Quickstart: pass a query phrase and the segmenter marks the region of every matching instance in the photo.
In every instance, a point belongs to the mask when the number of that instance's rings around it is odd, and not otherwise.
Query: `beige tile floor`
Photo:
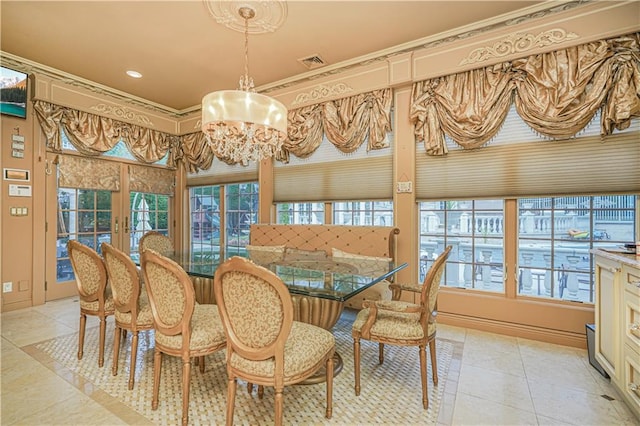
[[[458,343],[449,367],[437,424],[459,425],[636,425],[640,422],[620,400],[608,381],[589,365],[586,351],[577,349],[439,324],[438,337]],[[1,313],[1,404],[0,421],[2,425],[81,424],[152,424],[149,420],[79,376],[39,353],[31,345],[76,332],[78,325],[78,305],[74,297],[27,309]],[[331,423],[339,424],[355,423],[333,416]],[[385,424],[407,424],[400,419],[384,419]],[[88,327],[97,326],[97,320],[89,317]],[[109,353],[104,364],[110,364]],[[343,315],[354,315],[348,311]]]

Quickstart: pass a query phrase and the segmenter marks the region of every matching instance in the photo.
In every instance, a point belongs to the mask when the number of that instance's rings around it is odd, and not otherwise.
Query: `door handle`
[[[129,232],[129,225],[128,216],[125,216],[124,219],[124,232],[128,234]]]
[[[115,220],[114,233],[117,234],[119,229],[119,226],[118,217],[116,217]]]

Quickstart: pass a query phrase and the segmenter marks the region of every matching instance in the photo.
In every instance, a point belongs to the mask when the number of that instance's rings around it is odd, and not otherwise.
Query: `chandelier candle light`
[[[209,93],[202,100],[202,130],[206,136],[209,145],[217,157],[246,165],[251,161],[258,161],[272,157],[280,150],[287,135],[287,109],[282,103],[272,98],[255,92],[253,79],[249,77],[248,68],[248,44],[249,20],[255,16],[255,11],[249,7],[241,7],[238,12],[244,20],[245,26],[245,71],[239,82],[239,90],[226,90]]]

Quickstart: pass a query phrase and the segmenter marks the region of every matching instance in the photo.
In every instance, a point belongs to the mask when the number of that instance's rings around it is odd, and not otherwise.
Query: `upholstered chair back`
[[[165,256],[173,255],[175,251],[172,240],[168,237],[156,231],[149,231],[143,235],[139,242],[139,252],[141,256],[145,249],[151,249]]]
[[[141,262],[145,284],[152,309],[156,330],[162,334],[172,336],[182,333],[187,349],[190,335],[189,324],[195,307],[195,294],[191,280],[184,270],[175,262],[152,249],[147,249],[142,253]]]
[[[128,255],[107,243],[102,243],[102,252],[109,279],[115,306],[115,314],[116,320],[126,323],[133,323],[137,317],[139,307],[138,302],[141,290],[139,273],[135,264]]]
[[[97,310],[99,305],[104,303],[107,280],[107,273],[102,259],[98,253],[93,249],[74,240],[69,240],[67,246],[72,266],[75,276],[81,305],[90,310]]]
[[[280,362],[278,355],[282,355],[285,341],[292,327],[293,315],[293,308],[289,291],[281,279],[272,272],[242,257],[234,257],[221,265],[216,272],[216,282],[214,286],[218,305],[227,334],[227,345],[245,359],[262,360],[275,356],[277,366]]]
[[[445,267],[447,259],[452,249],[452,246],[447,246],[443,252],[438,256],[428,271],[424,279],[421,294],[421,303],[426,309],[426,313],[429,317],[433,314],[437,306],[437,297],[442,277]]]

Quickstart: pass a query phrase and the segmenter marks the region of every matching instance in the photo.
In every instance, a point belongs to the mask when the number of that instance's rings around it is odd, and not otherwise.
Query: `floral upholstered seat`
[[[379,343],[379,361],[381,365],[384,360],[384,344],[407,346],[417,346],[419,350],[423,408],[428,409],[426,353],[426,345],[429,344],[432,369],[433,382],[437,386],[436,335],[436,323],[435,319],[437,296],[442,276],[446,262],[452,247],[448,246],[436,259],[426,275],[422,286],[418,286],[395,284],[390,284],[395,300],[383,301],[366,301],[362,310],[358,314],[352,328],[352,335],[354,339],[354,359],[355,389],[356,395],[360,395],[360,340],[364,339]],[[402,290],[420,293],[420,303],[416,304],[398,300]]]
[[[204,373],[204,356],[224,348],[226,344],[226,336],[218,310],[214,304],[196,304],[195,293],[191,279],[183,269],[175,262],[152,249],[145,249],[141,257],[141,264],[148,296],[152,308],[155,332],[154,377],[152,404],[152,410],[158,409],[158,400],[162,354],[181,357],[182,361],[182,425],[188,424],[191,357],[199,357],[200,372]]]
[[[87,315],[98,316],[100,321],[99,348],[98,364],[101,368],[104,364],[104,356],[106,325],[106,318],[114,313],[114,304],[110,289],[107,285],[107,274],[102,258],[95,250],[74,240],[69,240],[67,246],[70,259],[74,273],[80,301],[80,315],[78,359],[82,360]]]
[[[114,332],[114,351],[112,373],[117,376],[118,369],[119,353],[122,331],[127,330],[132,332],[132,337],[128,388],[133,389],[135,378],[136,361],[139,331],[153,329],[153,318],[150,304],[146,292],[142,292],[140,276],[137,267],[129,256],[107,243],[102,243],[102,251],[112,291],[115,308],[115,316],[116,326]]]
[[[285,386],[301,382],[324,366],[326,370],[326,417],[331,419],[332,411],[333,358],[335,350],[335,339],[329,331],[310,324],[293,321],[293,307],[289,291],[280,278],[270,271],[244,258],[232,257],[217,268],[214,280],[214,292],[223,321],[228,343],[227,352],[228,394],[226,423],[230,426],[233,422],[236,382],[238,377],[258,386],[273,386],[275,390],[275,425],[281,425],[283,420],[283,392]]]

